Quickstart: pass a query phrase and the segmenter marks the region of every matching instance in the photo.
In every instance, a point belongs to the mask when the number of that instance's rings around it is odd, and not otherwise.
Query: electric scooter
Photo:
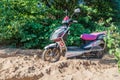
[[[62,26],[61,26],[53,32],[50,38],[50,39],[55,42],[46,46],[45,47],[42,55],[42,59],[45,61],[54,62],[58,61],[60,58],[60,56],[65,56],[67,58],[75,57],[80,56],[84,56],[88,58],[91,56],[97,57],[98,58],[102,58],[104,49],[105,49],[105,44],[106,46],[104,39],[105,35],[106,37],[106,32],[100,32],[88,34],[82,34],[80,37],[84,42],[83,46],[79,47],[67,47],[65,43],[67,36],[69,32],[71,22],[72,23],[76,23],[77,21],[72,19],[72,16],[73,16],[78,13],[80,13],[80,9],[79,8],[75,9],[73,14],[72,15],[71,17],[68,16],[68,12],[66,10],[66,15],[63,20],[62,22]]]

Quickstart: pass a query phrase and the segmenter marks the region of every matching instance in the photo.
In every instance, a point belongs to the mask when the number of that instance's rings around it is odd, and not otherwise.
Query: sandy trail
[[[120,73],[118,72],[118,68],[115,60],[114,57],[107,55],[106,55],[101,59],[91,59],[87,60],[83,59],[71,59],[65,60],[67,59],[63,58],[59,61],[55,63],[49,63],[41,60],[38,55],[34,55],[34,53],[38,53],[37,54],[41,51],[39,50],[35,50],[37,52],[34,52],[34,50],[12,50],[11,53],[9,50],[5,51],[6,50],[0,50],[0,56],[2,53],[2,56],[0,59],[0,80],[120,80]],[[3,55],[6,51],[9,54],[15,54],[11,56],[10,55],[6,57],[4,56]],[[33,55],[32,56],[28,55],[15,55],[20,53],[29,54],[29,53]]]

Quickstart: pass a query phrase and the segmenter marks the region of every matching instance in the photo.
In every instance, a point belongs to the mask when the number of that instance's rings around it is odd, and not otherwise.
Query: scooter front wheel
[[[59,60],[61,55],[60,54],[60,50],[58,48],[54,48],[52,49],[48,49],[44,50],[43,55],[42,53],[42,58],[44,61],[55,62]]]

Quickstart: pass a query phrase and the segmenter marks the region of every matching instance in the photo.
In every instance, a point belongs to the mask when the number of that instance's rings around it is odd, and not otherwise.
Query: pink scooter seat
[[[96,40],[98,36],[102,34],[106,34],[106,32],[99,32],[95,33],[87,34],[82,34],[81,37],[83,40]]]

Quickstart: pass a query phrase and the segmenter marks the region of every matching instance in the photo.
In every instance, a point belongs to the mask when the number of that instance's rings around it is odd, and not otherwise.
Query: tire
[[[42,55],[42,59],[45,61],[51,62],[55,62],[59,60],[61,55],[60,54],[60,50],[57,48],[52,48],[54,49],[50,49],[44,50],[44,51]]]
[[[102,58],[104,54],[104,50],[100,51],[91,51],[93,52],[91,53],[96,55],[93,57],[100,59]],[[95,47],[94,47],[90,50],[101,49],[103,48],[101,46],[97,46]]]

